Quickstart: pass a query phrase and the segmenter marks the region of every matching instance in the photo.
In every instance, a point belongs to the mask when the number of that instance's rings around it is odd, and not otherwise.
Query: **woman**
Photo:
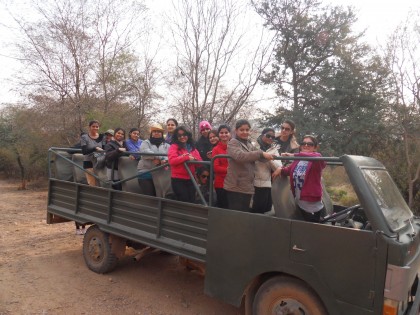
[[[282,165],[280,161],[273,161],[265,162],[255,161],[256,168],[255,173],[254,184],[255,192],[253,197],[252,212],[255,213],[265,213],[271,210],[272,206],[271,187],[271,172],[275,170]],[[261,150],[272,154],[278,156],[278,152],[279,146],[275,142],[275,132],[273,128],[264,128],[261,134],[258,138],[257,141]]]
[[[213,165],[214,175],[214,187],[216,192],[217,198],[217,206],[220,208],[228,208],[227,194],[224,188],[224,180],[227,174],[228,162],[228,158],[216,158]],[[216,155],[227,154],[227,145],[231,137],[231,128],[227,125],[219,125],[218,132],[219,141],[215,146],[212,151],[212,157],[215,157]]]
[[[276,140],[280,146],[279,153],[295,153],[299,152],[299,145],[297,142],[295,134],[296,134],[295,125],[295,123],[291,120],[284,120],[284,121],[281,125],[281,131],[279,135],[276,139]]]
[[[119,157],[123,155],[123,153],[127,151],[124,141],[125,137],[125,133],[124,129],[120,128],[116,128],[114,131],[114,139],[105,145],[106,157],[107,177],[109,181],[115,182],[119,181],[118,170],[118,161]],[[118,184],[112,184],[113,189],[122,191],[122,184],[120,183]]]
[[[209,203],[210,197],[210,186],[209,184],[210,172],[207,166],[201,166],[196,169],[196,173],[197,183],[200,189],[200,191],[206,202]],[[196,203],[201,204],[202,204],[202,201],[197,191],[196,196]],[[214,192],[212,195],[212,205],[216,205],[216,198]]]
[[[88,133],[82,133],[80,143],[81,147],[83,156],[83,169],[87,171],[85,174],[88,185],[97,186],[97,182],[95,177],[87,172],[94,173],[93,163],[94,153],[103,152],[103,148],[105,140],[104,135],[98,133],[100,125],[98,120],[93,120],[89,122],[89,129]],[[85,225],[82,225],[75,221],[76,229],[76,234],[81,235],[85,234],[86,230]]]
[[[294,160],[289,166],[280,168],[273,173],[273,178],[281,174],[283,176],[289,176],[291,189],[296,201],[297,206],[301,213],[305,221],[312,222],[320,222],[321,211],[325,208],[322,202],[322,193],[321,174],[326,165],[325,161],[310,161]],[[283,153],[282,156],[320,157],[322,155],[317,152],[318,146],[318,142],[316,138],[310,135],[305,135],[300,145],[301,153]]]
[[[169,118],[166,122],[167,132],[165,139],[165,142],[169,144],[171,144],[172,140],[172,138],[174,131],[178,126],[178,124],[177,120],[173,118]]]
[[[254,191],[254,184],[253,186],[255,167],[255,161],[260,160],[261,162],[273,159],[273,155],[255,148],[249,139],[251,125],[247,120],[243,119],[236,122],[235,129],[236,137],[230,140],[227,146],[227,153],[231,157],[224,182],[224,188],[227,192],[228,202],[229,209],[250,212],[249,206]]]
[[[219,130],[213,129],[208,134],[208,138],[211,145],[211,148],[214,149],[214,148],[217,144],[219,142],[218,131]],[[208,151],[210,152],[207,152],[207,158],[210,159],[212,158],[212,151]]]
[[[198,150],[202,160],[204,161],[208,161],[211,159],[208,157],[208,153],[212,150],[212,146],[210,143],[208,135],[212,128],[209,122],[204,120],[199,123],[199,130],[201,135],[197,141],[196,146],[197,150]]]
[[[143,174],[146,171],[162,165],[167,165],[167,156],[159,156],[161,155],[154,156],[144,155],[139,162],[137,167],[139,174],[138,182],[144,194],[154,196],[165,197],[170,190],[170,172],[168,168],[161,168],[160,170]],[[170,145],[166,143],[163,134],[164,130],[160,124],[155,123],[150,126],[150,138],[142,142],[140,149],[140,153],[159,154],[167,154],[169,149]]]
[[[83,156],[83,168],[87,171],[94,173],[93,164],[93,152],[102,152],[104,144],[103,143],[104,139],[103,135],[98,133],[99,129],[99,123],[96,119],[89,122],[89,131],[81,136],[81,147]],[[92,186],[96,186],[97,185],[95,177],[88,173],[84,173],[86,174],[87,183]]]
[[[129,132],[129,136],[125,143],[126,145],[127,151],[132,152],[139,152],[142,141],[139,137],[140,137],[140,132],[138,128],[131,128]],[[130,156],[129,156],[131,160],[140,160],[140,155],[136,154],[130,154]]]
[[[192,137],[192,133],[183,126],[180,126],[175,129],[172,140],[172,144],[169,149],[168,154],[168,160],[171,167],[171,180],[172,188],[177,200],[194,203],[195,198],[195,188],[189,174],[184,166],[184,162],[189,161],[200,161],[202,160],[199,153],[195,147]],[[196,165],[190,163],[188,166],[193,175],[195,172]]]

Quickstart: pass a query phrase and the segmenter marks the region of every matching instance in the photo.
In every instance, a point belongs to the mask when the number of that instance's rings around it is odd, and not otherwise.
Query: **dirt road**
[[[219,314],[227,315],[240,314],[238,309],[203,294],[204,278],[196,273],[187,271],[178,262],[177,257],[158,253],[150,255],[137,262],[128,256],[121,260],[116,270],[110,274],[102,275],[90,271],[85,265],[82,254],[82,236],[75,235],[74,223],[66,223],[51,225],[46,225],[46,199],[47,195],[45,183],[29,184],[29,190],[17,191],[18,184],[0,180],[0,315],[19,314],[116,314],[173,315],[190,314],[194,315]]]

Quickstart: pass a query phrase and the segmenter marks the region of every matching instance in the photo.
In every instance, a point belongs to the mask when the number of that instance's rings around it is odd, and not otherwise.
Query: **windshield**
[[[391,229],[395,231],[405,226],[407,220],[412,217],[412,213],[392,179],[386,170],[372,169],[363,169],[363,174],[369,185]]]

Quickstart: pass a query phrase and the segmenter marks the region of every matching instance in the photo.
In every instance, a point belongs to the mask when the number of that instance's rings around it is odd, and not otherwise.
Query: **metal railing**
[[[214,194],[214,160],[221,158],[231,158],[231,156],[224,154],[215,156],[209,161],[189,161],[183,162],[188,174],[203,205],[208,206],[213,206]],[[138,172],[134,175],[125,179],[116,181],[104,180],[97,175],[85,169],[70,159],[60,154],[60,152],[73,153],[82,153],[81,149],[55,147],[51,147],[48,152],[48,157],[49,161],[48,166],[48,171],[49,177],[52,177],[51,165],[52,157],[51,155],[54,154],[58,156],[84,172],[89,174],[100,182],[111,185],[111,186],[120,184],[138,178],[139,175],[155,172],[166,167],[170,167],[169,162],[168,164],[160,165],[151,169]],[[210,177],[209,178],[209,202],[206,201],[198,185],[196,178],[187,165],[196,164],[209,166]],[[282,161],[291,160],[321,161],[325,161],[329,165],[342,165],[342,160],[338,157],[307,157],[280,156],[273,159]],[[167,154],[130,152],[123,152],[122,155],[127,156],[134,154],[138,156],[167,156]]]

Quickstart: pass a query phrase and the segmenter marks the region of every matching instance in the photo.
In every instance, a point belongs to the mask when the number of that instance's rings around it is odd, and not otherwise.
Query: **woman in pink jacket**
[[[193,203],[195,200],[195,188],[191,179],[185,167],[184,162],[189,161],[200,161],[202,160],[198,151],[195,147],[191,132],[187,130],[184,126],[180,126],[175,129],[172,138],[172,144],[168,151],[168,160],[171,167],[171,182],[173,191],[179,201],[189,202]],[[191,164],[188,167],[190,168],[192,174],[195,174],[195,169],[197,165]]]
[[[290,176],[290,183],[292,192],[295,198],[296,204],[300,211],[305,221],[314,222],[320,222],[320,215],[325,206],[322,202],[322,193],[321,174],[326,165],[325,161],[310,161],[294,160],[289,166],[277,169],[273,174],[274,179],[277,175]],[[318,142],[316,138],[310,135],[305,135],[302,142],[300,144],[300,153],[282,153],[282,156],[321,157],[321,154],[316,151],[318,147]]]

